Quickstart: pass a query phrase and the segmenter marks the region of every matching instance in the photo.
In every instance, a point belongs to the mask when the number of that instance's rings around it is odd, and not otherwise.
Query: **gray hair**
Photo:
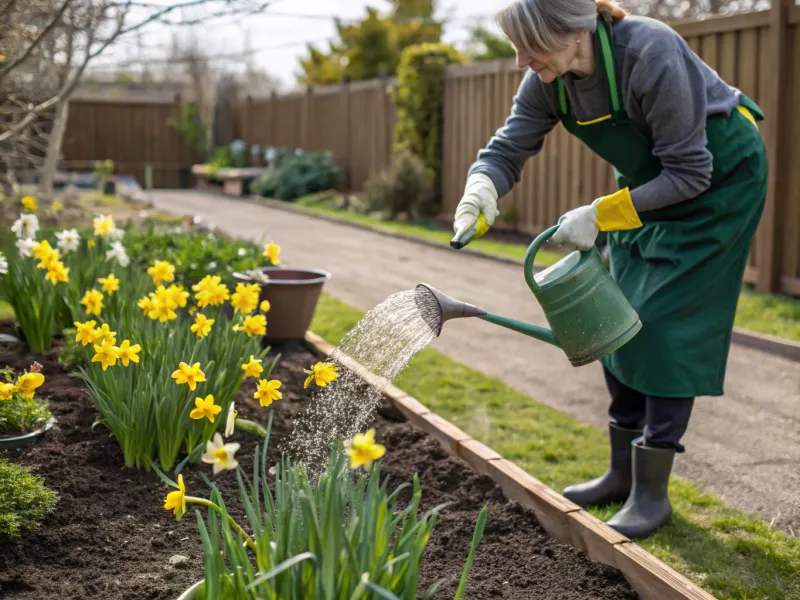
[[[532,52],[553,52],[563,49],[565,44],[558,34],[586,31],[594,32],[597,24],[598,9],[595,0],[512,0],[507,6],[496,13],[495,20],[501,30],[517,47]]]

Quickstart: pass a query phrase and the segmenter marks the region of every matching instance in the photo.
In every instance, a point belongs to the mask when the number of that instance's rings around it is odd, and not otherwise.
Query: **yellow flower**
[[[337,368],[334,364],[326,362],[318,362],[312,366],[311,370],[304,370],[305,373],[309,374],[304,383],[304,388],[307,388],[313,380],[317,386],[325,388],[327,384],[332,382],[338,378]]]
[[[43,262],[47,261],[58,251],[51,246],[47,240],[42,240],[33,246],[32,251],[33,255],[39,260]],[[45,265],[39,268],[47,268]],[[56,259],[58,256],[56,253]]]
[[[190,418],[197,420],[198,419],[208,418],[211,423],[214,423],[215,419],[215,415],[219,413],[222,409],[222,407],[214,404],[214,396],[209,394],[205,399],[199,398],[194,399],[196,408],[191,411]]]
[[[68,276],[69,268],[65,268],[63,264],[59,261],[55,261],[48,269],[46,277],[54,285],[60,282],[67,283],[68,281]]]
[[[213,464],[213,472],[215,475],[222,470],[230,470],[235,469],[239,462],[233,457],[240,447],[240,443],[232,443],[224,444],[223,439],[219,432],[215,432],[213,439],[208,441],[206,445],[206,451],[202,458],[202,462],[209,464]]]
[[[76,341],[85,346],[95,341],[96,334],[95,330],[96,322],[95,320],[91,320],[84,323],[76,322],[74,324],[77,329]]]
[[[195,314],[197,311],[196,307],[190,307],[188,311],[188,313],[190,316]]]
[[[141,350],[141,346],[138,344],[131,346],[129,340],[124,340],[118,349],[119,359],[125,367],[129,366],[129,362],[139,363],[140,359],[138,354]]]
[[[279,260],[280,248],[277,244],[270,242],[264,246],[263,256],[269,260],[272,265],[279,265]]]
[[[168,320],[176,319],[177,315],[174,309],[178,307],[173,294],[160,285],[159,285],[155,293],[150,294],[148,310],[148,316],[154,320],[158,319],[161,323]]]
[[[167,261],[156,260],[153,265],[147,269],[147,273],[152,277],[155,285],[160,286],[162,282],[169,282],[174,280],[174,273],[175,267]]]
[[[19,377],[16,383],[16,390],[24,399],[32,399],[34,396],[35,390],[43,384],[45,379],[42,374],[37,372],[38,373],[26,373]]]
[[[106,343],[113,346],[116,342],[116,332],[111,331],[109,325],[105,322],[101,327],[97,328],[94,333],[95,335],[94,342],[99,344]]]
[[[180,307],[182,308],[186,306],[189,295],[190,296],[189,292],[185,291],[182,285],[177,285],[177,286],[173,284],[166,290],[167,294],[176,307]]]
[[[178,370],[174,371],[171,377],[175,379],[177,384],[188,384],[189,388],[194,391],[198,382],[205,382],[206,380],[205,376],[200,367],[199,361],[190,367],[190,366],[184,362],[180,362]]]
[[[185,491],[185,487],[182,475],[179,473],[177,481],[179,489],[168,494],[165,501],[164,509],[169,510],[173,510],[174,514],[178,520],[182,517],[186,510]]]
[[[114,366],[119,356],[119,349],[106,341],[102,341],[101,345],[94,345],[94,349],[96,353],[90,362],[100,362],[103,372],[110,366]]]
[[[245,317],[244,321],[240,329],[244,330],[247,333],[248,337],[252,335],[266,335],[266,316],[259,314],[257,315],[249,316]]]
[[[93,220],[94,230],[94,235],[101,237],[105,237],[116,230],[116,228],[112,215],[105,216],[101,215]]]
[[[51,206],[51,209],[55,214],[63,209],[63,205],[62,203],[58,201],[54,201]]]
[[[97,290],[92,289],[86,291],[80,303],[85,305],[87,314],[91,315],[93,314],[99,316],[103,307],[103,295]]]
[[[27,209],[34,212],[38,211],[38,208],[36,200],[33,196],[26,196],[21,199],[22,205]]]
[[[262,379],[259,382],[254,398],[258,399],[261,406],[266,407],[271,405],[273,401],[282,399],[282,393],[277,390],[281,387],[281,382],[277,380],[270,380]]]
[[[350,469],[356,469],[363,466],[366,471],[370,470],[373,461],[377,460],[385,454],[385,447],[375,443],[374,438],[375,433],[374,429],[370,429],[366,434],[356,434],[351,441],[345,443],[345,452],[350,458]]]
[[[238,283],[235,292],[231,297],[231,304],[235,310],[240,312],[245,315],[249,314],[257,307],[260,293],[260,286],[257,284],[247,284]]]
[[[221,283],[221,277],[217,276],[206,275],[200,282],[192,286],[192,289],[196,291],[195,297],[198,301],[198,307],[203,308],[209,305],[215,306],[221,304],[230,297],[228,289],[226,285]]]
[[[267,300],[265,300],[261,302],[260,306],[260,310],[265,313],[266,313],[270,310],[271,306],[270,302]]]
[[[144,297],[139,300],[137,304],[138,307],[141,308],[146,315],[149,313],[152,308],[152,300],[148,297]]]
[[[110,295],[115,291],[119,291],[119,279],[117,278],[113,274],[109,274],[107,277],[98,279],[98,282],[102,285],[102,289]]]
[[[15,385],[10,383],[0,383],[0,400],[11,400],[13,392],[15,391]]]
[[[245,373],[245,377],[257,377],[264,371],[260,363],[263,362],[259,359],[254,359],[254,355],[250,355],[250,360],[241,367]]]
[[[88,247],[93,248],[96,246],[96,242],[92,239],[89,239],[87,243],[88,245]]]
[[[215,319],[208,319],[203,313],[197,313],[195,323],[189,328],[192,332],[196,333],[199,338],[202,338],[206,336],[210,333],[211,328],[215,321]]]

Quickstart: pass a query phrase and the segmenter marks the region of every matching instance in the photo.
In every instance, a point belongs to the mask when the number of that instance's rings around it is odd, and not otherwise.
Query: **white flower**
[[[235,402],[231,402],[227,416],[227,417],[224,435],[227,438],[231,436],[234,432],[235,426],[235,419],[237,414],[234,407]]]
[[[243,248],[239,248],[237,252],[238,256],[245,256],[247,252],[245,248],[241,247]]]
[[[17,240],[16,245],[22,257],[28,258],[33,256],[33,248],[38,244],[35,240],[27,238],[22,238]]]
[[[223,444],[222,436],[216,431],[213,440],[208,441],[206,447],[206,451],[202,458],[202,462],[209,464],[213,464],[213,472],[215,475],[222,470],[230,470],[234,469],[238,466],[238,462],[234,457],[235,452],[240,448],[240,443],[235,443]]]
[[[0,251],[0,274],[7,274],[8,272],[8,264],[7,260],[4,255]]]
[[[30,239],[34,237],[39,228],[39,223],[38,218],[35,214],[27,213],[20,216],[13,224],[11,229],[16,235],[18,239]]]
[[[106,253],[106,260],[116,260],[121,267],[127,267],[130,261],[126,251],[121,242],[117,241],[112,244],[111,250]]]
[[[212,270],[217,268],[217,263],[214,261],[213,261],[209,263],[208,262],[207,269]]]
[[[122,240],[124,236],[125,232],[122,228],[115,228],[110,232],[108,236],[110,240],[118,242]]]
[[[75,228],[71,230],[65,230],[55,234],[58,240],[57,247],[62,250],[65,254],[68,252],[77,250],[79,245],[80,239],[79,235]]]

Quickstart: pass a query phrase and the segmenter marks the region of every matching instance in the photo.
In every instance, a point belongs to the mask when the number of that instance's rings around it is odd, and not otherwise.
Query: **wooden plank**
[[[751,28],[767,26],[770,22],[769,10],[750,12],[727,16],[716,16],[701,20],[677,21],[667,23],[683,37],[698,36],[744,30]]]
[[[629,540],[585,510],[569,512],[567,517],[572,537],[572,545],[580,551],[588,555],[591,559],[601,563],[616,567],[616,553],[614,549],[614,544],[627,542]]]
[[[406,419],[415,424],[421,423],[422,416],[429,414],[431,411],[416,399],[410,396],[406,395],[396,398],[392,398],[392,401],[395,407]]]
[[[718,42],[718,36],[716,32],[701,36],[701,51],[700,56],[708,65],[710,67],[716,71],[718,71],[719,65]]]
[[[459,448],[459,444],[470,440],[470,436],[454,425],[437,414],[430,412],[421,416],[422,420],[417,423],[418,427],[436,439],[448,453],[453,456],[458,456]]]
[[[634,543],[623,543],[614,546],[616,567],[620,569],[633,589],[637,592],[642,600],[716,600],[712,596],[653,556]]]
[[[727,83],[738,87],[739,83],[739,68],[738,51],[739,31],[730,31],[720,35],[719,48],[720,46],[719,71],[720,75]]]
[[[777,202],[776,211],[778,215],[776,225],[780,230],[779,236],[782,241],[781,264],[779,268],[780,276],[796,277],[800,276],[800,169],[788,167],[782,177],[784,192],[776,197]],[[782,122],[782,148],[790,154],[785,160],[784,165],[800,165],[800,150],[797,143],[786,143],[786,139],[797,140],[800,135],[800,121],[792,114],[786,122]],[[783,93],[787,95],[786,107],[800,107],[800,77],[795,66],[784,79]],[[789,29],[787,44],[789,56],[787,65],[797,65],[800,60],[800,27],[794,26]]]
[[[782,292],[796,296],[800,296],[800,277],[785,276],[781,278],[780,289]]]
[[[502,459],[502,457],[495,451],[478,441],[470,438],[459,443],[457,449],[457,455],[468,464],[476,472],[483,475],[490,475],[490,471],[489,462]]]

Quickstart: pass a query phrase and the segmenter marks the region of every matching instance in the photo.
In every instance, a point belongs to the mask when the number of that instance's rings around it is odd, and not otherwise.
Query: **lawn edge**
[[[448,421],[430,410],[421,402],[395,386],[390,384],[384,392],[396,409],[412,424],[434,437],[450,455],[463,459],[475,472],[490,476],[509,498],[532,510],[540,523],[550,536],[573,547],[593,560],[619,569],[642,600],[717,600],[713,596],[629,539],[623,536],[589,513],[544,484],[517,465],[470,436]],[[335,347],[309,329],[304,340],[310,350],[323,358],[330,356]],[[360,376],[368,370],[349,357],[348,363],[358,367],[356,373]]]

